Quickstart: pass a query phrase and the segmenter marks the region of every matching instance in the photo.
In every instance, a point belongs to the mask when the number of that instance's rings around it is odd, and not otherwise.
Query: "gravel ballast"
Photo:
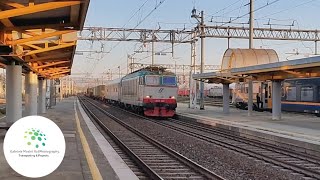
[[[280,167],[269,164],[227,149],[198,139],[161,126],[150,121],[144,120],[138,117],[134,117],[128,113],[121,111],[116,108],[110,107],[106,108],[105,105],[100,106],[113,115],[124,121],[144,133],[192,160],[214,172],[227,179],[232,179],[236,180],[245,179],[257,179],[261,180],[280,179],[291,179],[289,180],[303,179],[303,175],[295,174],[288,170],[284,170]]]

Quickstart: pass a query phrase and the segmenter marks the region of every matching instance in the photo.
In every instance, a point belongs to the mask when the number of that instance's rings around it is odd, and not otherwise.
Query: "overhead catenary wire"
[[[125,28],[128,23],[138,14],[138,12],[142,11],[141,10],[145,5],[148,1],[149,1],[151,0],[147,0],[138,8],[137,12],[136,10],[134,14],[133,12],[133,14],[122,27],[123,28]],[[113,37],[115,36],[114,34]],[[118,43],[120,43],[119,41]]]
[[[137,58],[140,59],[134,62],[136,63],[140,63],[145,60],[151,57],[153,55],[148,55],[142,58]],[[171,46],[166,48],[165,48],[157,52],[161,53],[166,51],[167,50],[171,49],[172,48]],[[181,45],[182,44],[176,44],[172,47],[174,47]],[[120,70],[121,72],[127,68],[121,68]],[[114,68],[111,70],[118,70],[118,68]],[[138,53],[134,53],[134,55],[136,54]],[[123,64],[125,64],[124,62]]]
[[[250,12],[244,14],[240,16],[239,16],[232,20],[231,20],[228,22],[222,24],[218,27],[221,27],[225,25],[233,22],[250,14]],[[252,11],[255,12],[256,12],[266,7],[276,3],[277,2],[281,0],[275,0],[271,2],[266,4],[266,5],[261,6],[258,8]]]
[[[257,11],[267,6],[270,6],[271,4],[272,3],[274,3],[281,0],[276,0],[278,1],[273,1],[270,3],[267,3],[267,5],[265,5],[253,11]],[[315,1],[316,0],[311,0],[313,1],[309,1],[301,4],[303,5],[309,2]],[[284,11],[283,9],[282,12]],[[262,18],[257,18],[260,19]],[[274,19],[277,20],[279,19]],[[237,20],[232,20],[235,21]],[[271,17],[270,19],[272,19]],[[279,21],[281,21],[280,19]],[[169,49],[168,47],[167,49]],[[148,57],[150,57],[149,55]],[[146,59],[145,57],[144,59]]]
[[[135,29],[141,24],[155,11],[167,0],[161,0],[146,16],[141,20],[138,22],[136,26],[131,29]],[[120,40],[117,44],[112,47],[111,47],[110,51],[111,51],[118,46],[121,42]],[[132,33],[128,33],[127,37],[128,36]]]
[[[139,20],[139,22],[137,24],[133,29],[137,28],[140,24],[141,24],[156,10],[167,0],[162,0],[158,3],[157,3],[155,7],[141,20]],[[141,9],[149,0],[147,0],[139,7],[138,11],[131,16],[128,21],[123,27],[125,27],[128,22],[131,21],[131,20]],[[112,46],[108,52],[108,53],[112,53],[110,52],[117,47],[118,47],[118,45],[122,42],[120,41],[118,42],[113,46]],[[95,69],[95,66],[92,71],[92,73]],[[129,36],[131,33],[128,34],[128,35]],[[102,59],[104,56],[101,58]]]
[[[308,4],[312,2],[316,1],[318,0],[310,0],[306,2],[304,2],[299,4],[285,9],[272,13],[271,13],[267,15],[265,15],[261,17],[257,18],[257,20],[266,19],[267,19],[267,17],[273,16],[277,14],[278,14],[294,9],[304,5]],[[305,48],[310,50],[312,54],[313,52],[314,54],[314,50],[310,47],[306,46],[304,42],[302,41],[299,42],[305,47],[303,48]],[[300,28],[298,21],[293,19],[289,19],[292,20],[294,21],[292,22],[296,22],[296,24],[298,27],[299,30]],[[278,19],[270,18],[268,19],[276,20]]]
[[[238,11],[238,16],[239,18],[242,8],[245,7],[247,4],[248,6],[248,3],[246,4],[243,3],[247,0],[238,0],[237,1],[220,10],[210,15],[206,15],[206,18],[210,18],[213,19],[213,17],[220,17],[224,18],[225,16],[223,15],[226,15],[232,12],[237,11]],[[232,10],[225,12],[217,16],[215,15],[217,14],[224,11],[225,10],[233,6],[234,5],[239,3],[241,1],[241,5],[236,8],[232,9]],[[255,0],[255,2],[259,1],[260,0]],[[228,19],[232,18],[233,17],[228,17]]]
[[[242,1],[241,6],[241,7],[238,12],[238,15],[239,17],[243,6],[244,1]],[[255,0],[255,2],[256,2],[256,1]]]
[[[137,16],[135,15],[139,13],[137,12],[140,12],[144,5],[149,1],[151,0],[146,0],[138,9],[129,19],[127,22],[128,23],[126,23],[121,27],[124,28],[133,18],[133,17]]]
[[[158,3],[157,3],[155,7],[142,19],[138,22],[136,26],[131,29],[135,29],[141,24],[154,12],[167,0],[162,0]],[[116,45],[111,48],[109,52],[110,52],[115,48],[122,42],[120,40]],[[126,36],[128,36],[132,33],[130,33]]]
[[[137,12],[136,10],[134,14],[133,12],[133,14],[128,20],[122,27],[123,28],[125,28],[128,23],[138,14],[148,1],[149,1],[151,0],[147,0],[138,8]],[[110,53],[112,49],[113,49],[118,46],[121,42],[120,40],[115,46],[111,47],[110,51],[109,49],[109,53]],[[111,36],[113,37],[116,35]]]
[[[157,5],[147,16],[138,23],[136,27],[134,27],[135,29],[138,25],[142,24],[140,23],[142,22],[153,13],[153,10],[154,12],[157,8],[157,6],[160,6],[165,0],[161,1],[160,1],[159,5],[158,3]],[[220,12],[228,8],[241,1],[242,0],[238,0],[234,3],[233,3],[225,8],[221,10],[216,12],[215,14]],[[150,56],[147,56],[139,60],[141,61],[148,58],[152,56],[153,55],[148,55]],[[116,46],[114,46],[111,50],[115,47],[120,44],[122,42],[120,42],[116,44]],[[159,51],[162,52],[171,48],[170,46],[169,48],[166,48],[165,50]],[[278,1],[280,0],[276,0],[274,1]],[[174,47],[176,46],[175,44]],[[115,69],[114,67],[113,69]]]
[[[238,0],[225,7],[219,10],[212,14],[206,16],[211,17],[221,12],[222,12],[227,9],[231,7],[241,1],[243,0]]]
[[[279,11],[266,15],[263,16],[256,19],[261,19],[275,15],[289,10],[299,7],[312,2],[313,2],[318,0],[309,0],[309,1],[301,3],[295,6],[287,8],[283,10]]]

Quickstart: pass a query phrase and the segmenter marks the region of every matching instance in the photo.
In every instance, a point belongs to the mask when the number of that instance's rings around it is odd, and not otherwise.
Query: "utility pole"
[[[192,39],[194,39],[191,43],[191,60],[190,64],[189,81],[189,108],[194,108],[194,102],[196,102],[196,88],[193,88],[197,85],[196,84],[192,77],[192,74],[196,72],[196,64],[195,66],[196,58],[196,46],[195,33],[192,33]]]
[[[201,64],[200,73],[202,74],[204,71],[204,47],[205,49],[204,38],[205,33],[204,30],[204,11],[201,11],[201,17],[200,15],[201,21],[200,25],[201,31],[201,37],[200,35],[201,41]],[[200,84],[200,110],[204,110],[204,82],[201,81]]]
[[[200,29],[201,48],[201,60],[200,69],[200,73],[203,73],[204,71],[204,64],[205,62],[204,58],[205,53],[204,55],[205,42],[204,44],[205,32],[204,15],[204,11],[201,11],[200,17],[197,13],[195,7],[192,11],[192,13],[191,18],[195,18],[198,22],[199,23],[198,26]],[[201,81],[200,84],[200,110],[204,110],[204,82]]]
[[[250,30],[249,35],[249,49],[252,49],[253,47],[253,37],[254,23],[253,10],[254,12],[253,0],[250,0],[250,22],[249,27],[250,25],[249,29],[250,28],[249,32]]]
[[[154,33],[152,36],[152,63],[151,63],[153,67],[155,60],[155,55],[154,42],[155,38],[154,37]]]
[[[250,0],[250,18],[249,40],[249,49],[253,49],[253,33],[254,23],[253,10],[254,12],[253,0]],[[253,106],[253,83],[252,79],[249,79],[248,88],[248,116],[252,116]]]

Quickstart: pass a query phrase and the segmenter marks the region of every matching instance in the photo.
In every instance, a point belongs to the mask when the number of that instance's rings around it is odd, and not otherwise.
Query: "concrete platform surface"
[[[277,120],[279,121],[272,120],[272,116],[270,112],[253,112],[253,116],[249,117],[247,111],[234,108],[230,108],[230,114],[227,115],[223,113],[222,107],[206,106],[204,111],[197,108],[193,109],[188,108],[188,104],[178,103],[177,112],[178,115],[189,117],[199,122],[225,128],[239,132],[243,136],[251,136],[252,139],[255,136],[260,136],[264,138],[269,138],[270,141],[278,139],[280,143],[289,143],[294,146],[301,146],[306,147],[316,145],[310,149],[316,148],[320,153],[320,118],[310,114],[303,114],[284,112],[282,114],[282,120]],[[280,137],[283,140],[279,140]],[[306,149],[302,149],[303,152]]]
[[[99,172],[100,172],[102,179],[119,179],[113,170],[105,156],[101,150],[98,144],[94,139],[93,135],[92,135],[78,110],[77,111],[75,107],[75,102],[76,98],[69,98],[57,103],[57,104],[53,109],[49,109],[46,114],[41,115],[47,117],[55,122],[59,126],[63,133],[65,137],[66,145],[66,149],[65,156],[61,164],[54,172],[47,176],[39,179],[52,180],[86,180],[93,179],[93,175],[92,171],[89,166],[85,153],[85,149],[82,145],[82,141],[77,128],[77,124],[75,114],[75,110],[76,110],[82,131],[83,131],[84,136],[87,140],[92,155]],[[3,142],[6,130],[0,130],[0,179],[18,180],[23,179],[30,179],[20,175],[13,170],[7,163],[4,156],[3,151]],[[0,121],[4,122],[5,118]]]

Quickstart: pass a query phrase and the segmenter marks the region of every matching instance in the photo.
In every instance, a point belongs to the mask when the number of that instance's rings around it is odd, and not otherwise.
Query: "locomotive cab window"
[[[155,85],[160,85],[160,77],[157,75],[147,75],[149,76],[145,76],[145,84],[148,85],[154,86]]]
[[[177,80],[175,76],[163,76],[162,79],[162,84],[168,86],[176,86],[177,82],[175,81]]]
[[[305,87],[301,87],[301,101],[313,101],[313,87],[309,86],[303,86]]]

